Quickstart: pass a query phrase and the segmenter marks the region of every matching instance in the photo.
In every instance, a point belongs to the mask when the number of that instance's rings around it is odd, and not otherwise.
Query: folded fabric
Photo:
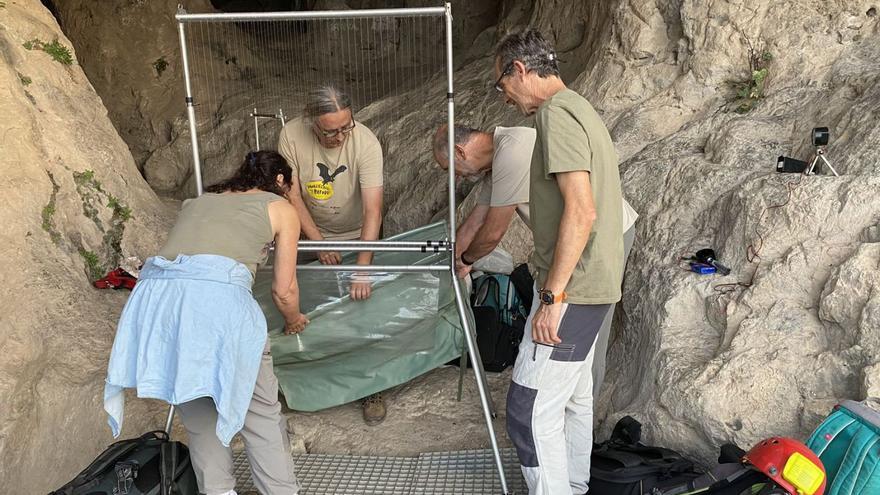
[[[138,397],[160,399],[175,405],[206,396],[213,398],[218,414],[216,433],[222,444],[228,445],[235,433],[241,429],[252,396],[267,335],[266,319],[251,293],[253,278],[246,266],[229,258],[213,255],[180,255],[173,262],[161,257],[149,258],[141,271],[139,280],[122,312],[110,358],[104,394],[104,406],[114,437],[119,436],[124,416],[124,388],[136,388]]]

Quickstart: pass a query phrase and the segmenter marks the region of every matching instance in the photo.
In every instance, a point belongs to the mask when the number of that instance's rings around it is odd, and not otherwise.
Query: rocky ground
[[[360,403],[353,403],[313,413],[286,412],[289,431],[293,432],[292,444],[295,451],[311,453],[347,453],[359,455],[396,456],[411,456],[419,453],[487,448],[489,440],[474,376],[470,371],[465,377],[462,400],[457,402],[459,368],[450,366],[432,371],[404,385],[396,387],[383,394],[389,411],[384,422],[375,426],[368,426],[363,421]],[[510,368],[502,373],[488,373],[491,396],[497,406],[497,417],[494,422],[496,436],[502,446],[511,446],[506,433],[504,403],[510,378]]]

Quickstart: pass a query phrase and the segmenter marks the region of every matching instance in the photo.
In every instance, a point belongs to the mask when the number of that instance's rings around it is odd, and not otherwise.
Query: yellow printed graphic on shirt
[[[331,198],[334,194],[332,183],[326,183],[321,180],[317,180],[306,183],[306,190],[311,197],[318,200],[326,200]]]

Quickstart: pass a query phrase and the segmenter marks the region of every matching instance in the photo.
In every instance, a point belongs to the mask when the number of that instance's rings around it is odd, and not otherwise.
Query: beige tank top
[[[172,229],[164,246],[157,254],[172,261],[180,254],[192,255],[203,254],[221,255],[235,260],[247,266],[254,276],[257,266],[265,262],[268,254],[268,245],[274,239],[268,212],[268,203],[285,199],[273,193],[260,192],[258,193],[230,193],[224,194],[206,193],[199,197],[184,201],[177,221]]]

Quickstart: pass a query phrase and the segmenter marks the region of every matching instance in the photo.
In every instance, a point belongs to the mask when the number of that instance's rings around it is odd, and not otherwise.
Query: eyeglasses
[[[494,88],[497,92],[502,93],[504,92],[504,88],[501,84],[502,79],[508,75],[509,75],[514,66],[513,65],[513,61],[510,61],[504,68],[501,72],[499,77],[494,84]]]
[[[329,130],[325,130],[320,127],[316,122],[313,126],[320,132],[323,137],[327,138],[331,138],[335,137],[340,134],[346,135],[353,131],[356,125],[353,119],[350,124],[346,126],[337,129]]]

